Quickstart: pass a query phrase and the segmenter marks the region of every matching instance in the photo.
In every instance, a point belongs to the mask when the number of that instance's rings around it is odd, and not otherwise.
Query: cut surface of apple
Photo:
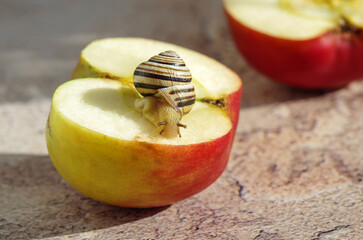
[[[224,5],[228,13],[239,22],[250,28],[273,37],[295,40],[302,40],[311,39],[319,36],[329,31],[338,31],[342,23],[341,19],[347,20],[347,23],[357,26],[363,27],[363,2],[360,0],[224,0]]]
[[[120,82],[104,79],[81,79],[68,82],[59,87],[53,97],[53,107],[62,115],[71,121],[93,131],[112,137],[129,141],[142,141],[163,144],[194,144],[212,140],[222,136],[229,132],[232,126],[229,117],[219,108],[209,104],[197,102],[190,113],[184,116],[180,121],[188,127],[181,130],[182,137],[170,139],[164,137],[159,134],[160,129],[144,118],[141,112],[137,111],[134,105],[135,100],[140,98],[134,89]]]
[[[230,118],[223,109],[210,104],[197,102],[191,111],[180,120],[188,127],[181,130],[182,137],[170,139],[160,136],[158,127],[145,119],[140,111],[135,108],[135,100],[141,98],[137,93],[134,88],[120,82],[108,79],[85,79],[73,80],[65,83],[58,88],[54,94],[46,131],[47,145],[50,157],[56,169],[69,184],[85,195],[102,202],[123,207],[132,207],[141,208],[163,206],[179,201],[200,192],[211,184],[221,175],[227,164],[232,144],[232,123]]]
[[[146,61],[153,56],[167,50],[172,50],[178,53],[181,58],[185,61],[186,65],[191,71],[195,88],[197,99],[222,99],[232,93],[238,91],[241,87],[241,81],[236,74],[218,62],[204,55],[188,49],[172,44],[159,41],[139,38],[112,38],[98,40],[91,43],[82,51],[79,63],[74,72],[71,78],[96,77],[101,77],[115,79],[125,83],[132,83],[133,73],[139,64]]]
[[[329,89],[342,87],[353,81],[360,80],[363,76],[363,0],[357,0],[224,0],[225,10],[232,34],[238,49],[251,66],[263,74],[277,81],[289,85],[309,89]]]

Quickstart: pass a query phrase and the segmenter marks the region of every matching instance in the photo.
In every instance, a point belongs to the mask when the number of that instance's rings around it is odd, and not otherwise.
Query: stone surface
[[[0,239],[229,239],[253,239],[257,240],[298,239],[322,240],[341,239],[357,240],[363,237],[363,107],[363,82],[356,82],[342,89],[327,92],[297,90],[270,81],[250,68],[238,54],[233,46],[223,14],[221,3],[216,0],[186,1],[148,0],[100,1],[35,1],[29,2],[0,0],[0,53]],[[119,208],[102,204],[83,196],[69,186],[56,172],[48,156],[45,144],[44,129],[52,95],[56,87],[68,79],[77,61],[81,49],[91,40],[112,36],[136,36],[152,38],[182,45],[204,53],[222,62],[237,72],[244,79],[244,89],[240,120],[231,158],[226,170],[220,178],[206,190],[190,198],[167,207],[150,209],[133,209]]]

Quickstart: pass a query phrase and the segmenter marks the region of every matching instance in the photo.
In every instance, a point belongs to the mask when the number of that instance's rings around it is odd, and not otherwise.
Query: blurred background
[[[293,89],[270,81],[250,68],[237,51],[232,41],[223,10],[222,1],[218,0],[119,0],[80,0],[76,1],[34,0],[30,1],[14,0],[0,0],[0,102],[28,101],[36,99],[50,99],[55,89],[62,83],[68,80],[78,60],[81,51],[87,44],[96,39],[112,37],[139,37],[155,39],[180,45],[203,53],[223,63],[236,72],[244,81],[242,108],[261,104],[277,102],[312,96],[320,92],[309,92]]]

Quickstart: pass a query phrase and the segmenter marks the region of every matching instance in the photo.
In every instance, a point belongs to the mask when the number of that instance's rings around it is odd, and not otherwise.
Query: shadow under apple
[[[84,196],[69,186],[56,171],[47,155],[34,155],[0,154],[0,198],[1,206],[0,229],[1,236],[5,239],[17,239],[38,238],[67,235],[72,234],[107,228],[143,219],[158,213],[168,208],[167,207],[144,209],[135,209],[115,207],[101,203]]]

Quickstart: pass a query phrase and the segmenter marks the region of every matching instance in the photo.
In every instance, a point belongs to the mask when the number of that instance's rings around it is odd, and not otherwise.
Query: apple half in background
[[[345,85],[352,81],[363,79],[363,1],[359,0],[246,0],[224,0],[225,10],[233,37],[237,47],[247,61],[261,73],[277,81],[293,86],[305,88],[337,88]]]
[[[238,121],[240,103],[242,91],[242,82],[238,76],[231,70],[215,60],[197,52],[172,44],[154,40],[138,38],[108,38],[94,41],[84,48],[81,54],[79,62],[71,77],[72,79],[88,77],[99,77],[117,80],[127,84],[132,84],[133,76],[134,71],[139,64],[160,53],[167,50],[172,50],[178,53],[192,73],[194,87],[195,87],[197,101],[202,101],[216,104],[222,106],[227,112],[233,122],[232,139],[235,133]]]
[[[137,111],[134,106],[134,100],[141,97],[126,84],[117,81],[106,79],[77,79],[65,83],[58,88],[54,94],[46,131],[48,151],[56,169],[69,184],[84,194],[101,202],[124,207],[153,207],[167,205],[186,198],[201,191],[215,181],[224,170],[228,161],[231,147],[232,122],[224,110],[207,103],[197,102],[191,112],[183,117],[182,121],[189,127],[182,130],[182,138],[171,139],[162,137],[154,125],[143,117],[141,112]]]

